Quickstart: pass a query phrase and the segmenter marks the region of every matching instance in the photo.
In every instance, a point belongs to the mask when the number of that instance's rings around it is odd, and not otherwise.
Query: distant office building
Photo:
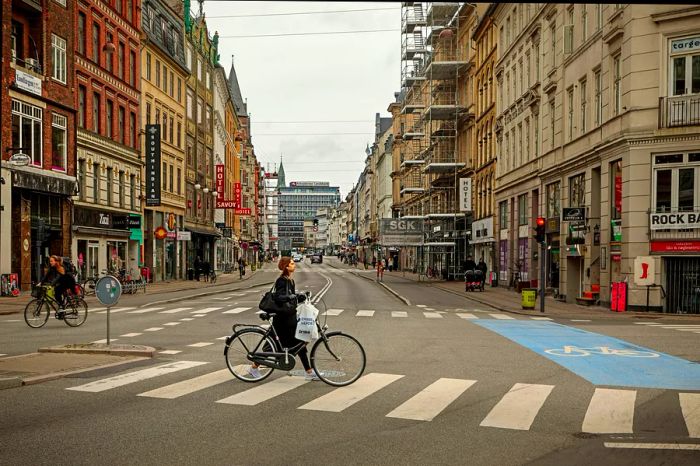
[[[328,182],[318,182],[312,181],[300,182],[290,182],[288,186],[279,186],[279,214],[278,229],[281,249],[304,246],[304,220],[314,218],[318,209],[322,207],[336,207],[340,201],[340,187],[331,187]]]

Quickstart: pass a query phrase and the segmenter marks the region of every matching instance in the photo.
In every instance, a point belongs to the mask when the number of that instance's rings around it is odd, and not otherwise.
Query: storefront
[[[185,229],[191,233],[191,240],[187,242],[187,251],[186,255],[187,259],[186,268],[193,268],[195,259],[199,258],[202,263],[207,262],[213,266],[215,259],[216,241],[220,238],[220,234],[216,228],[200,226],[187,225]]]
[[[486,280],[489,285],[492,281],[492,278],[495,278],[495,249],[495,242],[493,226],[493,217],[486,217],[472,222],[471,229],[471,239],[470,244],[474,246],[473,258],[476,263],[483,259],[487,267],[487,273]]]
[[[700,314],[700,240],[657,240],[650,243],[651,253],[661,255],[663,271],[662,282],[665,288],[665,302],[663,308],[665,312],[687,314]]]
[[[183,242],[178,240],[178,231],[182,230],[183,222],[183,217],[175,212],[165,212],[150,210],[146,210],[145,215],[144,242],[144,262],[150,270],[152,281],[176,280],[185,278],[184,253]]]

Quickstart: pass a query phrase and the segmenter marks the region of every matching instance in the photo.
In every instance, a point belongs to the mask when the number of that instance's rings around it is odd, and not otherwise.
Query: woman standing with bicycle
[[[292,277],[296,266],[291,257],[285,256],[278,263],[278,268],[282,273],[275,283],[273,294],[273,298],[279,309],[276,314],[272,324],[279,338],[281,344],[285,347],[291,347],[304,342],[295,338],[297,319],[296,309],[298,304],[303,303],[306,299],[306,295],[302,293],[296,294],[295,289],[295,283]],[[306,380],[320,380],[310,364],[305,343],[297,354],[306,372]],[[253,364],[249,370],[250,374],[254,377],[260,377],[258,366]]]

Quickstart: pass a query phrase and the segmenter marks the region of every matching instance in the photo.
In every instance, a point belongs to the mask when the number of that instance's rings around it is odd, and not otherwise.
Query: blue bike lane
[[[560,365],[595,385],[687,390],[700,390],[700,364],[633,344],[620,339],[551,322],[515,320],[480,320],[473,323],[494,332]]]

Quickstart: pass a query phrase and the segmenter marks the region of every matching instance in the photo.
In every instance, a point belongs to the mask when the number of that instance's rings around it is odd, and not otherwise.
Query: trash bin
[[[523,309],[535,309],[537,289],[531,288],[523,288],[521,292],[522,299],[521,304]]]
[[[194,280],[194,269],[192,268],[188,268],[187,271],[187,279],[190,280]]]

